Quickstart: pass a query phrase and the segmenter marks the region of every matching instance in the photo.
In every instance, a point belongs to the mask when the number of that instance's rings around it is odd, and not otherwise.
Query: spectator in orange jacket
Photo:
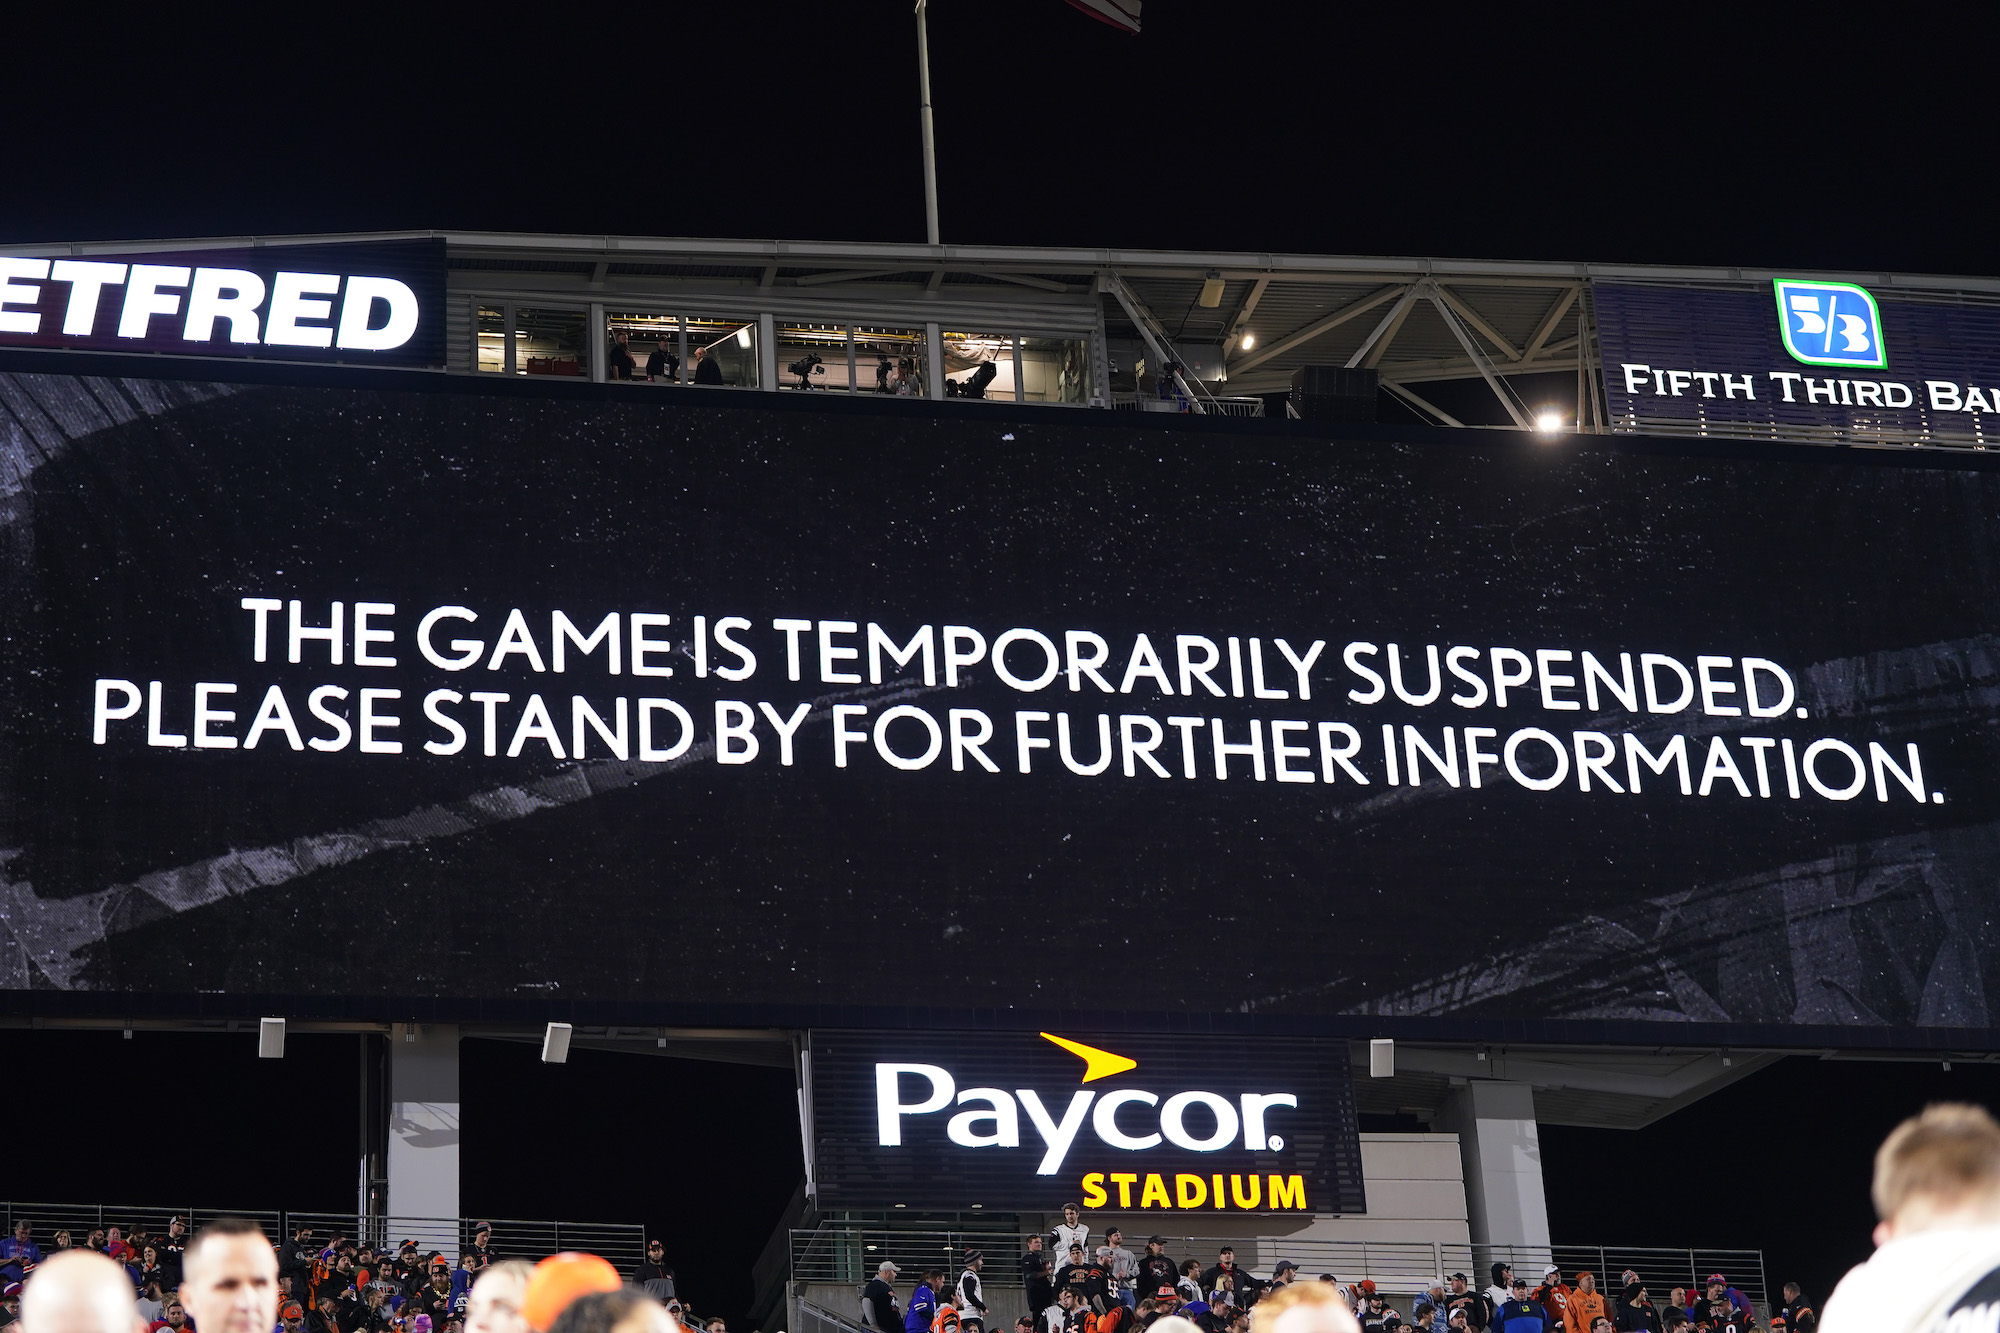
[[[1565,1317],[1566,1333],[1591,1333],[1595,1319],[1609,1317],[1610,1311],[1604,1295],[1597,1290],[1593,1273],[1582,1271],[1576,1275],[1576,1289],[1568,1295]]]
[[[1567,1313],[1573,1289],[1562,1280],[1559,1269],[1551,1264],[1545,1268],[1540,1285],[1532,1292],[1532,1298],[1542,1305],[1554,1325],[1566,1325]]]

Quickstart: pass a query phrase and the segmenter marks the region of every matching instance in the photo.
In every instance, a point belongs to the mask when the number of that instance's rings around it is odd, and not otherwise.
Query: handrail
[[[1166,1236],[1168,1254],[1177,1262],[1198,1257],[1206,1267],[1223,1245],[1233,1246],[1242,1266],[1254,1276],[1267,1276],[1281,1259],[1296,1264],[1307,1278],[1329,1272],[1345,1283],[1370,1278],[1385,1292],[1409,1295],[1455,1272],[1466,1272],[1474,1287],[1486,1287],[1492,1263],[1504,1263],[1538,1282],[1544,1267],[1553,1262],[1568,1279],[1581,1269],[1594,1272],[1601,1289],[1615,1289],[1618,1275],[1633,1269],[1659,1304],[1674,1287],[1697,1287],[1711,1272],[1721,1272],[1762,1311],[1770,1303],[1761,1249],[1591,1245],[1511,1246],[1466,1242],[1342,1240],[1245,1236]],[[965,1248],[980,1248],[990,1260],[981,1279],[990,1288],[1019,1289],[1022,1275],[1014,1258],[1025,1251],[1026,1234],[1006,1231],[853,1225],[792,1231],[792,1281],[799,1283],[849,1283],[859,1286],[886,1259],[906,1271],[935,1264],[955,1274]],[[1135,1254],[1145,1247],[1128,1239]]]
[[[378,1247],[412,1239],[422,1248],[456,1257],[470,1246],[477,1222],[489,1221],[493,1227],[492,1246],[500,1257],[542,1257],[568,1248],[598,1254],[629,1274],[643,1258],[645,1232],[640,1224],[485,1218],[377,1217],[354,1214],[261,1209],[228,1209],[143,1205],[0,1202],[0,1222],[9,1233],[17,1222],[28,1221],[38,1242],[46,1244],[54,1230],[68,1229],[80,1245],[91,1229],[140,1226],[156,1236],[165,1233],[172,1218],[182,1218],[190,1234],[217,1217],[237,1217],[256,1222],[275,1243],[305,1225],[324,1238],[339,1234]]]

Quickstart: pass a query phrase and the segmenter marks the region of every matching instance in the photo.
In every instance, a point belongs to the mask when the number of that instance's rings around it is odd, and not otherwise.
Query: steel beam
[[[1355,351],[1345,364],[1349,368],[1375,364],[1399,330],[1420,290],[1420,284],[1414,284],[1402,290],[1396,304]]]
[[[1461,319],[1498,348],[1508,361],[1513,362],[1523,360],[1523,353],[1513,347],[1510,341],[1460,298],[1441,283],[1434,282],[1433,286],[1439,299],[1449,303],[1452,309]]]
[[[1523,349],[1522,359],[1531,359],[1544,349],[1544,345],[1576,302],[1582,289],[1578,285],[1566,288],[1538,326]]]
[[[1382,387],[1401,399],[1405,400],[1420,411],[1434,417],[1443,425],[1456,428],[1463,428],[1465,424],[1404,386],[1393,382],[1383,382]]]
[[[1395,298],[1405,288],[1389,286],[1352,303],[1314,323],[1272,342],[1231,367],[1232,374],[1245,372],[1301,345]]]
[[[1428,295],[1469,357],[1478,367],[1489,387],[1518,427],[1524,431],[1532,429],[1532,425],[1512,394],[1495,373],[1491,361],[1478,346],[1463,324],[1458,319],[1450,303],[1436,283],[1428,282]]]

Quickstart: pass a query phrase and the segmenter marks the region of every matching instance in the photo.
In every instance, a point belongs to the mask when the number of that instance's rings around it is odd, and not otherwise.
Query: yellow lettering
[[[1306,1205],[1303,1177],[1299,1175],[1281,1176],[1272,1173],[1269,1177],[1270,1205],[1273,1209],[1286,1208],[1304,1209]]]
[[[1086,1207],[1095,1208],[1104,1206],[1108,1201],[1108,1196],[1103,1188],[1105,1177],[1103,1173],[1089,1173],[1082,1179],[1084,1195],[1083,1201]]]
[[[1226,1198],[1224,1193],[1223,1176],[1219,1173],[1212,1175],[1212,1196],[1215,1208],[1219,1210],[1226,1207]]]
[[[1247,1198],[1245,1191],[1245,1177],[1233,1175],[1230,1178],[1231,1194],[1236,1207],[1244,1209],[1255,1209],[1260,1206],[1262,1195],[1262,1182],[1260,1177],[1253,1174],[1248,1177],[1248,1187]]]
[[[1119,1208],[1128,1209],[1132,1207],[1131,1194],[1132,1185],[1139,1179],[1138,1175],[1131,1173],[1112,1173],[1109,1178],[1117,1187],[1119,1198]]]
[[[1157,1174],[1148,1174],[1145,1178],[1140,1205],[1142,1209],[1156,1206],[1164,1208],[1170,1208],[1172,1204],[1161,1175]]]
[[[1177,1174],[1176,1179],[1177,1205],[1183,1209],[1199,1208],[1205,1204],[1207,1197],[1207,1185],[1200,1176],[1188,1174]]]

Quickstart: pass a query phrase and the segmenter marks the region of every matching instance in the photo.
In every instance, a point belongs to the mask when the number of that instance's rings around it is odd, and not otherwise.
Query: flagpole
[[[922,137],[924,158],[927,243],[935,247],[940,244],[935,158],[926,23],[926,0],[916,0],[916,15],[919,56]]]

